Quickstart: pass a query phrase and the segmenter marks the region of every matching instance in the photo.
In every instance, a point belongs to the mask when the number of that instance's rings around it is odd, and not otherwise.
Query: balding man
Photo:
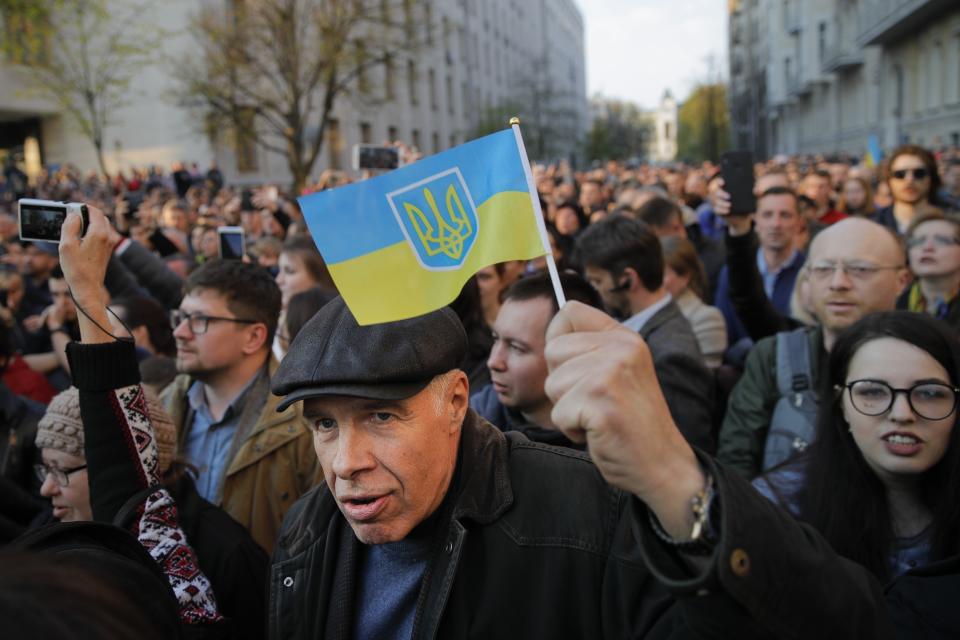
[[[790,329],[791,319],[780,317],[780,333],[759,341],[747,359],[743,376],[732,392],[719,438],[718,459],[750,478],[805,449],[811,440],[817,407],[815,392],[826,357],[840,332],[870,312],[894,309],[897,297],[909,279],[904,250],[890,230],[863,218],[848,218],[833,225],[815,237],[804,268],[809,295],[809,303],[819,325]],[[744,216],[727,216],[731,235],[749,232],[750,221]]]

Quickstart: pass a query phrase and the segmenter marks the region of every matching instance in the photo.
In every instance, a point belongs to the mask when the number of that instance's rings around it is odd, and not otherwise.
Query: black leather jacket
[[[669,597],[644,566],[633,531],[634,501],[607,484],[585,454],[532,442],[517,434],[503,434],[470,410],[463,424],[457,474],[441,511],[433,558],[426,572],[414,623],[413,638],[643,638],[670,604]],[[359,543],[324,485],[305,495],[288,513],[278,543],[271,573],[269,636],[274,639],[351,638]]]

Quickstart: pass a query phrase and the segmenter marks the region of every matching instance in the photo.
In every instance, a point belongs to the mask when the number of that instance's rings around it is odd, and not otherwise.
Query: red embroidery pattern
[[[189,624],[206,624],[223,619],[218,611],[212,587],[200,568],[194,551],[189,545],[179,523],[179,518],[175,502],[166,489],[159,489],[146,499],[139,518],[132,526],[133,532],[166,574],[180,605],[180,618]],[[140,385],[114,390],[115,405],[125,429],[125,438],[147,486],[159,484],[158,453],[153,430],[147,410],[146,399]]]

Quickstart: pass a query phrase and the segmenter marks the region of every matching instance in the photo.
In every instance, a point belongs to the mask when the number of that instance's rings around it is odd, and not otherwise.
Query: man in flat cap
[[[600,311],[570,301],[547,328],[547,393],[554,405],[551,420],[573,440],[587,443],[593,462],[583,453],[533,442],[518,433],[502,433],[468,409],[466,375],[458,369],[467,341],[455,314],[446,309],[407,321],[360,327],[339,298],[320,311],[299,333],[273,382],[286,403],[303,401],[326,482],[302,497],[289,511],[278,541],[270,581],[268,627],[270,638],[566,638],[891,637],[880,585],[863,567],[837,557],[821,537],[757,493],[747,482],[691,449],[673,422],[659,387],[649,350],[639,336]],[[79,217],[72,213],[64,226],[61,254],[80,309],[101,307],[101,324],[106,325],[101,285],[112,248],[104,215],[91,206],[89,231],[81,238]]]
[[[651,355],[640,337],[600,311],[572,301],[558,313],[547,330],[548,394],[554,404],[552,419],[574,441],[587,443],[596,467],[586,454],[531,441],[517,433],[503,433],[469,410],[467,375],[458,369],[468,344],[457,317],[449,308],[400,322],[359,327],[341,298],[326,305],[299,333],[273,381],[273,392],[286,396],[280,407],[302,400],[327,485],[305,495],[290,511],[279,536],[272,569],[269,626],[271,638],[669,638],[726,636],[731,624],[746,637],[787,630],[801,619],[807,631],[856,631],[869,638],[880,623],[881,592],[876,582],[864,584],[864,571],[841,564],[831,550],[749,486],[693,451],[674,423],[658,385]],[[811,570],[818,577],[857,587],[830,592],[829,601],[807,582],[799,581],[783,592],[782,581]],[[751,574],[751,552],[770,567]],[[838,596],[850,609],[833,616]],[[724,526],[714,501],[724,505]],[[715,589],[714,598],[692,597]],[[783,553],[780,544],[791,544],[791,554]]]
[[[468,409],[468,376],[457,368],[467,350],[467,338],[457,316],[449,308],[400,322],[359,326],[341,298],[328,303],[298,334],[273,381],[273,392],[285,396],[280,408],[301,400],[329,490],[312,490],[291,508],[278,539],[271,581],[271,638],[496,638],[515,637],[572,638],[631,637],[644,635],[667,603],[666,597],[643,566],[630,527],[628,502],[623,494],[608,485],[586,455],[529,441],[519,434],[504,434]]]

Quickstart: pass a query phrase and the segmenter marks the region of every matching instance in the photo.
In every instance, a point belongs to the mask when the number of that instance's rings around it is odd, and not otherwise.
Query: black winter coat
[[[413,638],[644,638],[671,603],[642,563],[632,528],[631,500],[607,484],[585,454],[532,442],[517,434],[504,434],[469,410],[463,425],[457,472],[440,515],[433,558],[425,576],[414,622]],[[352,638],[359,543],[324,484],[304,496],[288,513],[277,544],[271,575],[269,634],[274,640]]]

